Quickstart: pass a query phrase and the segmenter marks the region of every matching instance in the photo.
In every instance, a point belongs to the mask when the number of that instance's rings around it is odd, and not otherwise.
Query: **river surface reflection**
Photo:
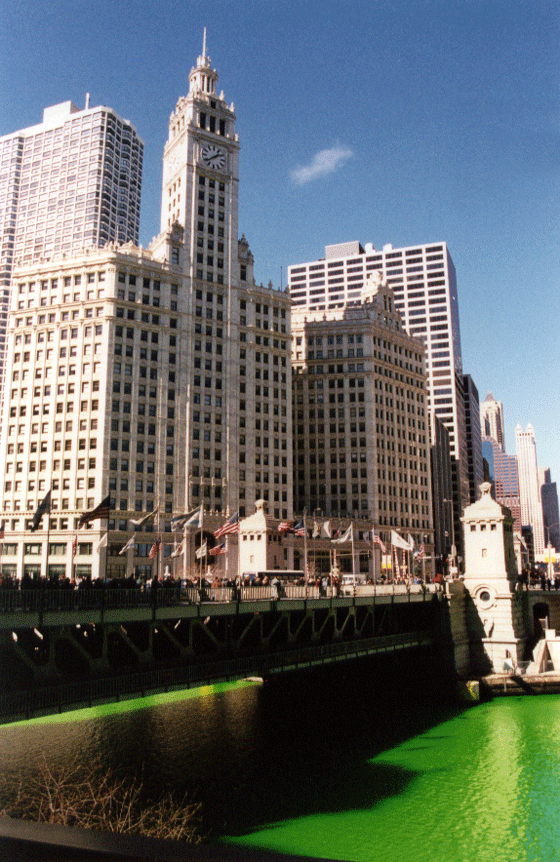
[[[398,691],[391,690],[390,675],[373,675],[367,661],[347,669],[334,668],[264,684],[246,683],[167,695],[0,728],[0,770],[9,784],[28,781],[43,759],[55,768],[79,759],[101,770],[140,777],[149,793],[168,788],[187,792],[202,803],[203,831],[212,837],[304,855],[362,862],[551,862],[560,858],[560,821],[556,813],[560,787],[559,696],[505,699],[463,710],[444,703],[434,681],[406,678]]]

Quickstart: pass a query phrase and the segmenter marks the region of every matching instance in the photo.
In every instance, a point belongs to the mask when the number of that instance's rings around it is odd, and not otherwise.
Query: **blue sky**
[[[559,320],[560,224],[560,7],[556,0],[269,0],[164,0],[4,0],[1,15],[3,49],[0,53],[0,135],[41,121],[44,106],[71,99],[81,107],[89,91],[92,105],[106,104],[132,122],[145,142],[141,238],[145,246],[159,230],[161,159],[169,115],[188,88],[188,73],[201,51],[203,27],[208,27],[208,51],[227,100],[235,104],[241,147],[240,226],[253,250],[257,280],[278,286],[289,264],[321,258],[326,244],[353,240],[398,246],[446,240],[457,269],[464,371],[471,374],[483,399],[489,390],[504,403],[507,449],[514,454],[514,425],[534,424],[540,467],[550,466],[560,484]]]

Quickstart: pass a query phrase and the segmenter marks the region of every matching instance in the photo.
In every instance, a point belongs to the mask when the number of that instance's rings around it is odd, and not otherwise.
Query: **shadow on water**
[[[377,664],[373,679],[367,672],[371,667],[366,660],[342,671],[338,668],[282,679],[262,691],[261,704],[266,719],[255,755],[253,774],[249,770],[237,784],[238,793],[232,794],[225,811],[216,810],[216,821],[222,821],[221,834],[246,834],[281,821],[315,814],[338,813],[355,809],[368,809],[388,798],[402,794],[417,775],[415,771],[398,766],[370,762],[380,753],[428,731],[441,722],[458,714],[461,709],[448,700],[449,688],[441,678],[432,678],[426,668],[402,669],[396,685],[392,662],[385,669]],[[442,736],[423,738],[421,748],[430,748],[430,740]],[[294,711],[299,717],[298,723],[289,720]]]
[[[170,790],[201,803],[202,833],[211,838],[248,834],[277,822],[309,815],[369,808],[390,797],[401,794],[418,773],[393,765],[370,762],[379,753],[433,729],[443,721],[459,714],[461,710],[448,699],[453,684],[428,656],[410,660],[367,660],[284,676],[255,686],[152,706],[142,705],[121,714],[108,712],[96,718],[63,724],[16,728],[11,736],[10,748],[21,752],[11,768],[25,772],[40,755],[55,763],[79,756],[98,769],[140,780],[148,798]],[[429,735],[417,740],[419,747],[430,747],[430,740],[442,738]],[[8,757],[6,751],[0,751],[0,768]]]

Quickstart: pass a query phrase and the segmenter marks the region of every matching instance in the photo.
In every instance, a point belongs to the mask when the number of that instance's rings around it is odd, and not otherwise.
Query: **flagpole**
[[[351,541],[352,563],[353,587],[354,595],[356,590],[356,578],[355,555],[354,532],[354,524],[352,521],[351,526]]]
[[[204,504],[202,501],[200,511],[200,550],[202,550],[203,536],[203,528],[204,508]],[[200,558],[199,581],[199,585],[201,591],[202,589],[202,553]]]
[[[49,496],[47,512],[47,539],[46,570],[46,580],[49,581],[49,558],[50,536],[50,524],[51,502],[51,497]]]
[[[304,507],[303,512],[303,516],[304,542],[304,569],[307,577],[308,569],[308,561],[307,540],[306,517],[306,510]]]

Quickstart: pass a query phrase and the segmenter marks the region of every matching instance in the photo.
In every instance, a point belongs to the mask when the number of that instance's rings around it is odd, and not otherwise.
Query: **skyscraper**
[[[535,436],[533,426],[529,424],[525,432],[519,423],[515,428],[519,483],[521,514],[522,526],[531,526],[533,533],[533,542],[535,555],[543,555],[545,546],[542,504],[538,471]]]
[[[479,399],[478,390],[470,375],[462,375],[465,412],[465,423],[467,447],[468,471],[469,485],[471,504],[478,500],[481,494],[480,487],[484,479]]]
[[[425,344],[428,404],[448,430],[452,461],[453,497],[457,544],[461,535],[459,519],[463,509],[470,501],[459,317],[455,269],[445,242],[396,249],[390,244],[377,251],[370,243],[363,247],[356,241],[325,247],[325,258],[307,263],[291,265],[288,269],[289,288],[295,312],[306,310],[320,312],[359,304],[361,291],[369,274],[379,272],[393,291],[396,309],[400,311],[406,330]]]
[[[423,346],[403,329],[399,313],[395,310],[392,292],[374,272],[350,306],[324,311],[297,308],[292,314],[294,389],[294,416],[295,504],[298,511],[319,509],[323,516],[362,519],[362,529],[369,530],[372,523],[389,544],[391,529],[413,535],[417,545],[432,543],[432,523],[429,431],[427,425]]]
[[[560,522],[558,496],[556,482],[552,482],[550,468],[539,469],[539,481],[541,493],[545,534],[545,544],[554,548],[558,551],[560,550]]]
[[[254,283],[252,255],[245,237],[237,237],[237,138],[233,113],[215,93],[216,74],[204,49],[190,77],[190,89],[172,115],[164,159],[163,209],[171,213],[160,234],[145,251],[130,243],[73,255],[53,254],[52,258],[18,267],[8,320],[12,349],[8,358],[7,421],[0,442],[0,458],[5,470],[0,491],[0,508],[6,520],[7,539],[4,548],[4,572],[122,576],[129,571],[148,577],[153,569],[148,553],[155,536],[167,533],[166,552],[178,536],[171,533],[170,515],[203,505],[208,538],[229,513],[252,511],[257,498],[267,500],[272,517],[285,518],[291,513],[292,438],[291,429],[290,300],[288,293]],[[80,513],[93,507],[108,495],[110,499],[107,546],[98,522],[76,534]],[[51,489],[51,509],[30,542],[29,530],[34,510]],[[120,552],[133,534],[135,542],[123,556]],[[185,556],[166,563],[182,567]],[[192,558],[193,535],[187,549]]]
[[[10,274],[15,262],[27,265],[58,252],[70,254],[89,248],[102,246],[109,241],[138,243],[143,144],[129,120],[122,120],[112,109],[101,106],[80,110],[70,101],[44,109],[43,123],[0,137],[0,160],[2,165],[0,203],[0,223],[4,237],[0,260],[3,284],[9,284]]]
[[[503,410],[502,402],[497,402],[492,393],[488,393],[485,399],[480,406],[480,423],[482,436],[491,438],[497,442],[503,449],[505,445]]]
[[[100,106],[81,110],[69,101],[44,109],[43,123],[0,137],[0,233],[2,240],[0,251],[0,380],[3,376],[6,321],[11,277],[15,264],[28,265],[61,253],[71,255],[84,249],[103,246],[110,241],[138,243],[140,207],[143,144],[130,122],[119,117],[112,109]]]

